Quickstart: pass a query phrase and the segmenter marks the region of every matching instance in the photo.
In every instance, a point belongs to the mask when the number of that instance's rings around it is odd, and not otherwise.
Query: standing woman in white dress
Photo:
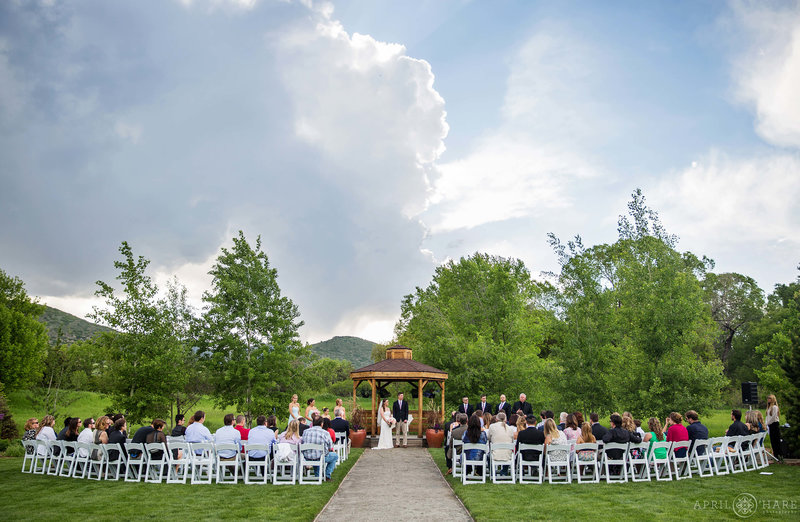
[[[779,408],[776,397],[775,395],[769,395],[767,400],[766,423],[769,430],[771,444],[774,456],[782,461],[784,457],[782,453]]]
[[[375,449],[389,449],[393,448],[392,432],[392,428],[391,426],[394,420],[389,411],[388,403],[388,399],[382,401],[378,409],[378,416],[380,424],[380,435],[378,445]]]
[[[289,416],[288,420],[287,425],[293,421],[298,421],[300,414],[299,415],[300,406],[298,402],[298,394],[293,394],[291,402],[289,405]]]

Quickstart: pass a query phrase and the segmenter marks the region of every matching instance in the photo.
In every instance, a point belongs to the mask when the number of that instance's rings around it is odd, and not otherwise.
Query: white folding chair
[[[186,484],[192,462],[191,454],[189,444],[183,441],[177,440],[173,440],[169,445],[170,450],[167,456],[169,465],[166,481],[168,483],[177,483]],[[172,439],[178,439],[181,437],[175,437]]]
[[[672,450],[668,453],[673,471],[675,475],[675,479],[679,480],[692,477],[690,462],[690,455],[689,450],[691,445],[691,441],[673,441]]]
[[[334,432],[336,441],[335,448],[337,452],[338,458],[337,463],[340,463],[347,459],[348,455],[348,440],[346,432]]]
[[[742,447],[743,436],[734,436],[732,437],[728,437],[728,457],[732,473],[739,473],[745,471],[744,463],[744,459],[741,447]]]
[[[543,444],[519,444],[517,448],[517,474],[520,484],[530,483],[531,484],[542,484],[544,475],[544,468],[543,463],[544,459],[545,447]],[[523,451],[534,451],[538,452],[538,456],[533,460],[523,460]]]
[[[461,458],[463,445],[463,441],[461,440],[452,439],[451,442],[452,448],[451,452],[452,458],[452,474],[454,478],[461,478]]]
[[[461,461],[462,467],[461,472],[462,484],[479,483],[485,483],[487,472],[487,460],[488,444],[484,443],[464,443],[462,447],[462,456]],[[481,457],[472,459],[468,458],[467,452],[470,450],[481,450]],[[471,466],[471,472],[468,471]]]
[[[241,466],[240,455],[240,445],[233,443],[215,443],[216,463],[216,484],[236,484],[238,481],[239,471]],[[232,452],[234,454],[230,457],[221,457],[220,452]]]
[[[103,477],[103,473],[107,463],[107,452],[105,444],[90,444],[90,452],[88,462],[88,473],[86,478],[92,480],[101,480]]]
[[[191,467],[191,484],[211,484],[213,479],[215,463],[215,452],[213,443],[202,442],[204,443],[189,443],[192,462]]]
[[[77,442],[76,445],[76,456],[72,474],[72,478],[85,478],[88,472],[91,443]]]
[[[122,450],[118,444],[113,444],[106,448],[107,452],[106,471],[105,476],[106,480],[112,480],[116,481],[120,478],[124,479],[127,461],[126,456],[126,452]],[[112,455],[113,452],[116,455]]]
[[[245,484],[266,484],[269,479],[270,462],[269,445],[265,444],[243,443],[244,455],[244,463],[243,480]],[[252,460],[250,453],[253,451],[265,452],[263,460]]]
[[[299,466],[299,484],[322,484],[325,476],[325,449],[323,445],[319,444],[305,443],[301,443],[299,447],[299,455],[300,461]],[[321,455],[315,459],[308,459],[305,455],[305,451],[318,451]],[[316,469],[318,472],[316,476],[311,473]]]
[[[50,454],[50,461],[46,473],[49,475],[59,475],[61,466],[65,452],[64,447],[64,441],[61,440],[51,441]]]
[[[769,465],[768,458],[764,444],[767,433],[766,431],[758,434],[754,441],[754,454],[756,458],[757,464],[757,468],[760,469],[767,467]]]
[[[577,479],[577,483],[595,483],[599,482],[598,454],[598,444],[594,443],[583,443],[574,445],[575,455],[573,462],[574,469],[573,474]],[[587,467],[589,470],[589,479],[585,478]]]
[[[711,459],[717,475],[725,475],[731,473],[731,468],[730,459],[728,453],[728,439],[726,436],[710,438],[709,440]]]
[[[697,473],[699,477],[708,477],[714,475],[714,469],[712,459],[711,445],[709,439],[696,439],[693,443],[690,458],[690,463],[693,471]]]
[[[167,449],[164,443],[158,442],[144,444],[145,452],[147,456],[147,461],[145,466],[144,481],[151,483],[162,483],[167,470],[168,462]]]
[[[75,448],[77,442],[71,441],[65,441],[62,445],[62,450],[64,453],[61,458],[61,463],[58,472],[58,477],[71,477],[75,464],[75,460],[78,455],[78,453]]]
[[[672,474],[670,462],[670,453],[672,446],[672,442],[662,441],[654,441],[648,454],[648,463],[654,474],[657,481],[672,481]]]
[[[571,483],[571,475],[570,456],[571,444],[547,444],[545,454],[545,465],[548,479],[548,483]],[[564,468],[564,473],[562,474],[561,468]]]
[[[752,471],[758,468],[755,451],[754,451],[756,440],[760,435],[757,433],[742,437],[743,438],[740,450],[742,454],[745,471]]]
[[[515,446],[513,443],[490,443],[491,458],[490,462],[491,468],[491,479],[493,483],[516,483],[515,462],[514,450]],[[496,451],[508,450],[508,459],[498,459]],[[501,473],[506,470],[508,473]]]
[[[601,465],[603,469],[605,478],[607,483],[622,483],[627,482],[628,478],[627,471],[627,453],[628,443],[613,443],[609,442],[604,444],[604,450]],[[620,458],[614,458],[608,453],[611,451],[621,451]],[[618,472],[614,474],[610,472],[616,468]]]
[[[51,450],[51,443],[54,441],[42,440],[35,440],[35,454],[32,468],[33,470],[33,474],[45,474],[47,471],[47,466],[50,458]]]
[[[21,441],[24,448],[24,455],[21,472],[24,473],[32,473],[36,450],[36,440],[24,440]]]
[[[147,459],[148,456],[143,443],[126,443],[125,447],[126,459],[126,468],[124,478],[124,482],[138,482],[143,479],[146,473]]]
[[[283,461],[279,455],[280,451],[276,451],[272,461],[273,468],[272,475],[272,481],[274,485],[285,485],[289,484],[294,485],[297,479],[297,468],[298,458],[295,445],[284,443],[280,443],[290,447],[292,453],[286,452],[286,457]]]
[[[642,482],[651,480],[650,468],[648,460],[648,456],[649,442],[642,442],[638,443],[629,443],[628,452],[628,462],[630,479],[634,482]]]

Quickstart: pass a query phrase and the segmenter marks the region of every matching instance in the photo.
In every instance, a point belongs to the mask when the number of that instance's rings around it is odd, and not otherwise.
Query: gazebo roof
[[[396,379],[398,380],[412,378],[426,378],[430,380],[447,380],[448,374],[444,371],[413,360],[411,356],[411,350],[402,346],[395,346],[387,350],[388,358],[373,364],[354,370],[350,375],[352,379],[365,379],[373,377],[381,377],[390,380]]]

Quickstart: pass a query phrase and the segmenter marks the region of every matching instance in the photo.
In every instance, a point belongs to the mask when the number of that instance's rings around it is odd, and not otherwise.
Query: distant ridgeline
[[[57,339],[60,327],[62,336],[61,342],[64,344],[69,344],[76,341],[89,339],[99,332],[112,331],[109,327],[100,326],[70,314],[46,305],[45,310],[39,320],[46,325],[51,343],[55,343]]]
[[[343,359],[351,362],[354,369],[357,369],[372,364],[371,357],[372,347],[377,344],[357,337],[345,336],[336,336],[331,339],[318,343],[312,345],[312,350],[321,357],[325,357],[333,359]]]

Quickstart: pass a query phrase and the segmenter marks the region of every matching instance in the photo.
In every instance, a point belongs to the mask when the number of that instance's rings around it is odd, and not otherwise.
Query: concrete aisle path
[[[317,517],[317,521],[372,521],[423,520],[472,521],[471,516],[454,494],[436,466],[427,450],[423,448],[396,448],[384,450],[367,449],[353,467],[325,508]]]

